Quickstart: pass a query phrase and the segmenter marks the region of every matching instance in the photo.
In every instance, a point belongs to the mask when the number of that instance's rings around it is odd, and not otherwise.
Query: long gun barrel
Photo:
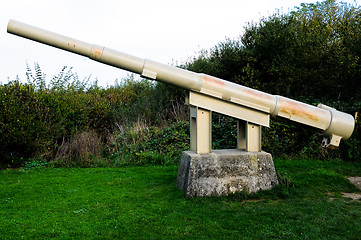
[[[127,54],[101,46],[81,41],[16,21],[10,20],[8,24],[7,32],[39,42],[88,57],[96,61],[126,70],[139,74],[143,77],[174,85],[198,94],[200,97],[205,96],[215,99],[219,102],[242,106],[244,110],[241,114],[230,111],[224,113],[262,126],[270,126],[268,121],[253,112],[259,113],[268,117],[271,116],[276,119],[286,119],[313,127],[322,132],[326,137],[323,144],[328,147],[337,147],[342,139],[348,139],[352,134],[354,127],[354,118],[349,114],[344,113],[330,107],[320,104],[317,107],[310,105],[277,95],[273,95],[259,91],[224,80],[209,75],[196,73]],[[216,104],[216,103],[211,106],[205,101],[200,101],[199,107],[223,113],[223,107]]]

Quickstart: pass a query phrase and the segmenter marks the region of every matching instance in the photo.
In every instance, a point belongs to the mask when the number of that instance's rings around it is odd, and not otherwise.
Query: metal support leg
[[[194,106],[190,106],[190,145],[192,151],[196,151],[198,154],[209,153],[211,152],[211,111],[203,109]]]
[[[237,147],[238,149],[242,149],[249,152],[260,152],[261,150],[261,126],[256,124],[241,120],[238,120],[237,125]]]
[[[245,150],[247,149],[246,136],[246,121],[245,121],[238,119],[237,122],[237,148],[240,149]]]

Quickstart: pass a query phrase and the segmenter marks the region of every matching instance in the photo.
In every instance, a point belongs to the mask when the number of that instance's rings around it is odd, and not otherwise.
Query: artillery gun
[[[7,31],[13,34],[68,51],[87,57],[96,61],[139,74],[143,77],[173,85],[188,90],[189,94],[186,101],[190,106],[190,146],[192,153],[184,153],[182,159],[178,177],[178,186],[189,195],[210,195],[218,185],[210,184],[209,190],[204,190],[205,184],[201,190],[193,190],[201,185],[198,174],[198,185],[188,192],[191,184],[189,173],[193,171],[191,165],[202,167],[193,163],[200,157],[204,163],[205,154],[218,163],[224,161],[236,152],[228,153],[212,151],[211,146],[211,112],[217,112],[238,119],[237,130],[237,149],[242,149],[243,153],[237,151],[236,155],[247,153],[250,160],[256,155],[258,161],[263,153],[261,149],[261,127],[269,127],[270,117],[277,119],[284,119],[309,126],[320,132],[325,136],[322,143],[324,147],[335,148],[339,146],[341,139],[347,140],[352,134],[354,127],[354,117],[322,104],[317,107],[277,95],[272,95],[205,74],[197,73],[149,60],[137,57],[98,45],[88,43],[22,23],[14,20],[9,20]],[[264,165],[274,171],[272,159],[269,155]],[[274,186],[277,182],[275,174],[268,174],[270,185]],[[239,180],[235,188],[242,188]],[[225,188],[232,189],[228,182]],[[234,190],[223,192],[227,194]],[[219,158],[224,160],[214,160]],[[258,189],[268,189],[262,187]]]

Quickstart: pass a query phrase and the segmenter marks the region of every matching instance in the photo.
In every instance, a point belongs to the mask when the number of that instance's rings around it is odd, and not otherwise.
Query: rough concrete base
[[[208,154],[198,154],[193,151],[185,151],[182,156],[178,172],[177,185],[188,197],[217,195],[217,196],[244,191],[248,193],[253,193],[262,190],[268,190],[278,185],[278,182],[271,154],[264,152],[259,152],[253,153],[235,149],[229,150],[214,150]]]

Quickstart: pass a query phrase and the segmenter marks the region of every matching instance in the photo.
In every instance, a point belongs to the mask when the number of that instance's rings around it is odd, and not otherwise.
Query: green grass
[[[115,168],[45,168],[26,170],[0,170],[0,239],[45,239],[49,238],[62,239],[361,239],[361,201],[353,201],[341,197],[341,192],[357,192],[356,188],[346,180],[344,176],[361,176],[361,163],[333,161],[275,159],[275,165],[283,184],[273,190],[250,195],[242,193],[226,197],[187,198],[175,187],[178,166],[158,166]],[[335,195],[334,200],[330,201],[330,194]]]

